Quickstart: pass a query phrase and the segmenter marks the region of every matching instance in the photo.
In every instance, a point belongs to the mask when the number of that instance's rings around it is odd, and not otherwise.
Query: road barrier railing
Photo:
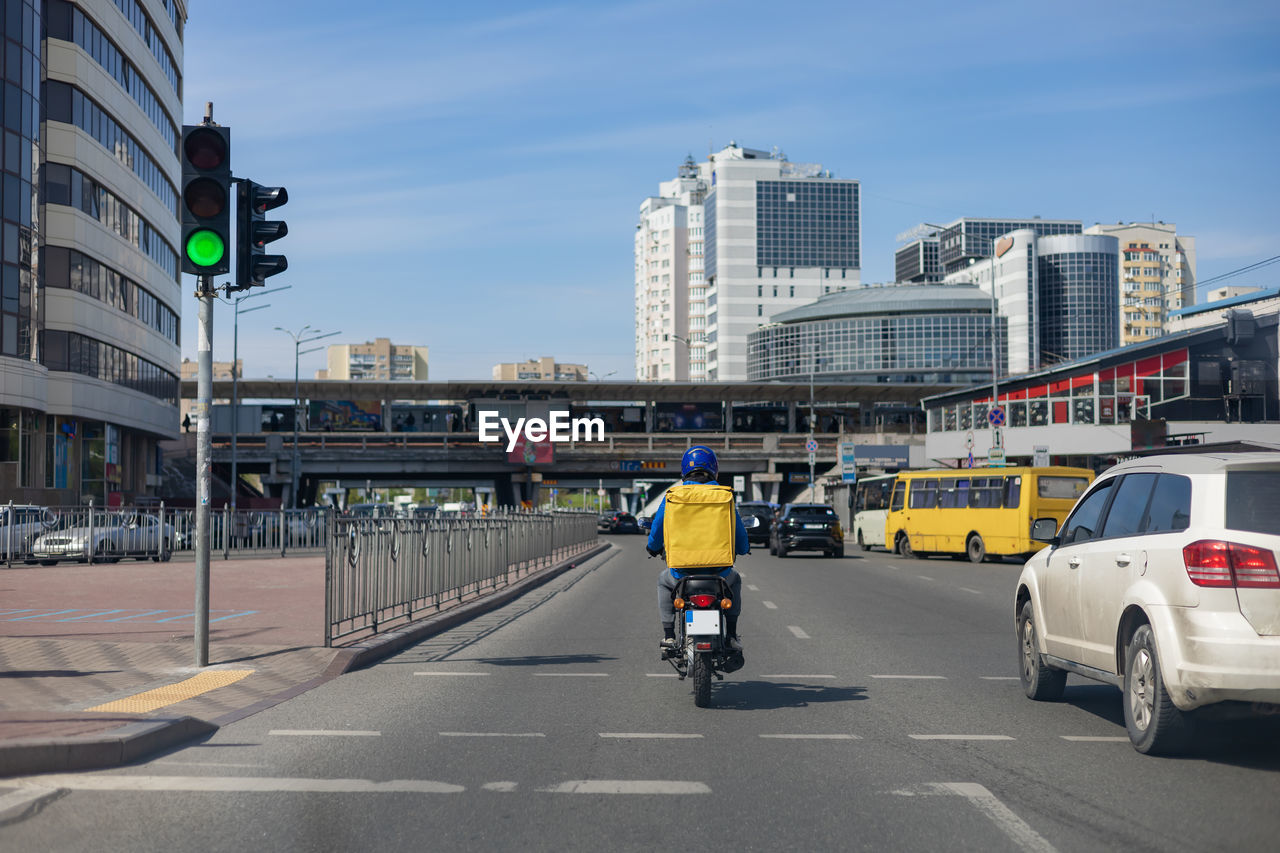
[[[537,512],[500,510],[483,517],[403,518],[334,518],[326,552],[326,645],[358,633],[377,633],[392,624],[400,624],[428,612],[436,612],[470,597],[500,589],[530,574],[591,549],[597,542],[597,515],[578,511]]]

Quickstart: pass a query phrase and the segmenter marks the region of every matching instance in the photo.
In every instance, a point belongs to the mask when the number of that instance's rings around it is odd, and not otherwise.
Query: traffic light
[[[264,253],[265,244],[287,236],[288,230],[285,221],[268,221],[263,218],[266,211],[285,205],[288,200],[287,190],[282,187],[269,187],[244,179],[239,184],[237,190],[237,260],[236,287],[241,289],[265,284],[265,279],[288,269],[287,258],[282,255],[269,255]]]
[[[206,276],[229,272],[231,175],[229,128],[212,125],[184,126],[182,140],[182,272]]]

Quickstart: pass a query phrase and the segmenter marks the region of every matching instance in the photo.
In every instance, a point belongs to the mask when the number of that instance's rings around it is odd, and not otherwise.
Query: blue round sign
[[[991,409],[988,414],[988,420],[991,425],[996,427],[1003,426],[1006,421],[1005,409],[998,406]]]

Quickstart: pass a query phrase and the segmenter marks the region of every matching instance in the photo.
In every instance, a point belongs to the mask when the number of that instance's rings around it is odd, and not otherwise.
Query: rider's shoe
[[[674,638],[664,638],[660,643],[660,648],[663,660],[674,655],[676,651],[676,642]]]
[[[743,644],[740,637],[736,636],[728,636],[726,643],[729,649],[739,652],[743,652]]]

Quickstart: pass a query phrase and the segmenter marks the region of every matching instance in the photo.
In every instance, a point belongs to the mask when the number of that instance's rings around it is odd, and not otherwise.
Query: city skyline
[[[291,269],[270,281],[293,289],[262,299],[272,307],[241,319],[240,353],[251,376],[291,374],[292,342],[270,328],[305,323],[356,341],[380,334],[431,346],[433,378],[484,377],[495,362],[550,353],[628,378],[634,370],[632,244],[638,202],[685,159],[735,142],[817,162],[862,185],[862,282],[892,281],[895,235],[919,223],[973,215],[1078,219],[1084,224],[1164,220],[1197,237],[1201,281],[1275,255],[1277,172],[1267,157],[1277,115],[1256,105],[1274,101],[1280,70],[1273,51],[1280,15],[1263,3],[1232,4],[1206,20],[1189,5],[1136,5],[1066,18],[1057,12],[994,3],[977,12],[928,3],[916,9],[908,42],[893,11],[808,2],[790,9],[781,28],[771,6],[741,3],[730,16],[716,3],[489,4],[480,12],[391,2],[356,12],[334,2],[264,6],[194,4],[187,33],[184,121],[198,122],[207,99],[232,133],[235,174],[290,189],[289,236],[278,244]],[[664,50],[673,19],[714,25],[714,39]],[[196,304],[184,279],[182,355],[194,358]],[[215,312],[215,359],[230,357],[231,312],[221,304]],[[1270,287],[1276,278],[1263,270],[1224,283]],[[313,354],[303,372],[323,366]]]

